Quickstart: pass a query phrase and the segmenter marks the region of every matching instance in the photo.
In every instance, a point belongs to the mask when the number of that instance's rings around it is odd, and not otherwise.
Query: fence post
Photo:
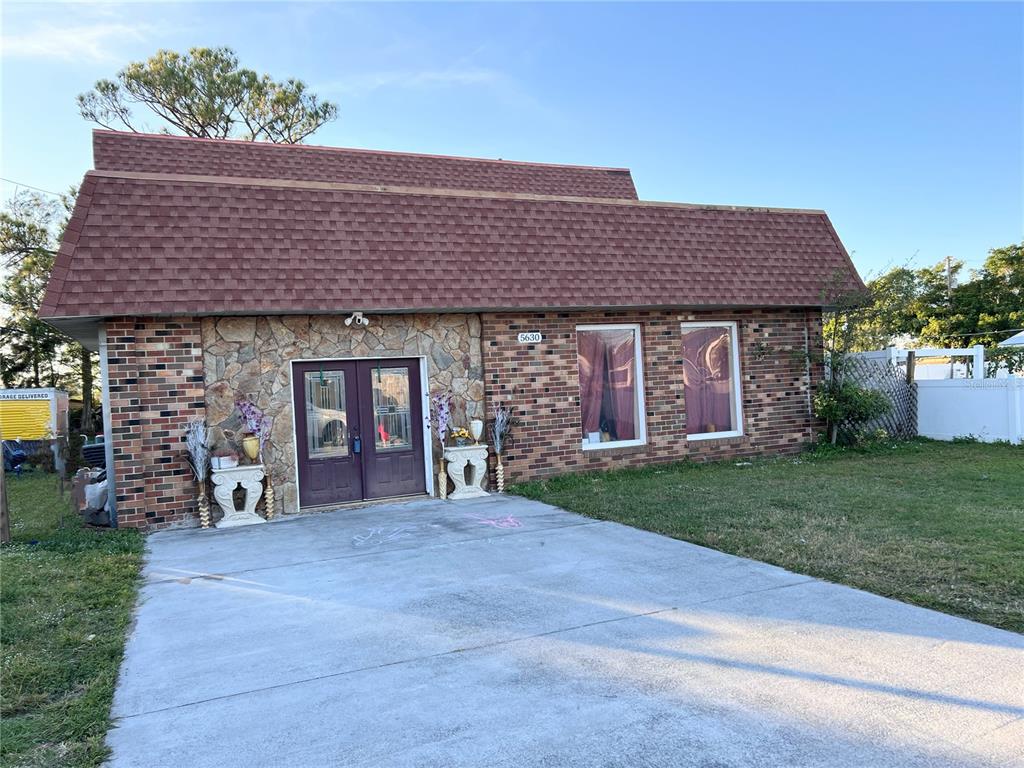
[[[1022,417],[1021,400],[1021,395],[1024,390],[1024,381],[1019,381],[1012,379],[1008,379],[1007,382],[1009,440],[1013,444],[1021,445],[1023,436],[1022,433]]]
[[[2,460],[0,460],[0,543],[8,543],[10,540],[10,531],[8,501],[6,485],[5,473]]]
[[[915,353],[912,349],[907,352],[906,364],[907,362],[906,371],[906,380],[908,384],[914,384],[915,366]]]
[[[985,375],[984,364],[984,345],[974,345],[973,350],[973,379],[984,379]]]

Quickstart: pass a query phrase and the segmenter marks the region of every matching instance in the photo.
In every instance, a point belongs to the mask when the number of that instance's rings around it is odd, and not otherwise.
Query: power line
[[[59,193],[44,189],[20,182],[6,178],[0,176],[0,180],[20,187],[24,187],[31,190],[60,197],[63,197],[62,193]]]
[[[1024,328],[1013,328],[1009,329],[1005,329],[970,333],[944,334],[944,336],[955,337],[965,337],[1000,334],[1005,333],[1014,333],[1024,331]]]

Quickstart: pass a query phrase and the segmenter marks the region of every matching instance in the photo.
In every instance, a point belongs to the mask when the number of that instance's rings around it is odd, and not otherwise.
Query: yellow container
[[[61,390],[51,389],[2,389],[0,393],[0,439],[7,440],[19,439],[26,440],[38,440],[56,436],[61,433],[66,433],[68,426],[68,393]]]

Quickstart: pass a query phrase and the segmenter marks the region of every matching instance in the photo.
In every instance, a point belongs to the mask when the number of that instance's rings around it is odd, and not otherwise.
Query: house
[[[811,397],[820,369],[822,311],[830,291],[861,288],[860,279],[824,212],[641,201],[628,170],[95,131],[94,169],[85,175],[40,314],[101,354],[107,441],[119,525],[151,527],[193,522],[195,490],[182,454],[182,427],[196,418],[237,437],[236,398],[251,398],[274,420],[265,460],[282,512],[433,491],[434,452],[427,415],[429,392],[454,392],[456,424],[486,416],[497,402],[512,405],[521,420],[504,462],[511,480],[650,463],[797,451],[815,436]],[[358,311],[369,323],[350,322]]]

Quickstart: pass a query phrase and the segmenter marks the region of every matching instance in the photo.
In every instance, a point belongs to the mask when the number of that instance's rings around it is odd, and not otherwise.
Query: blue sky
[[[932,265],[949,254],[979,267],[988,249],[1024,239],[1024,6],[1016,3],[814,4],[300,4],[248,3],[56,4],[3,3],[1,176],[55,191],[78,182],[91,163],[90,128],[77,114],[75,96],[129,61],[146,57],[161,47],[182,50],[195,45],[231,45],[246,65],[278,77],[297,76],[340,106],[341,118],[312,137],[311,143],[542,161],[631,167],[642,198],[657,200],[825,208],[866,278],[896,264]]]

